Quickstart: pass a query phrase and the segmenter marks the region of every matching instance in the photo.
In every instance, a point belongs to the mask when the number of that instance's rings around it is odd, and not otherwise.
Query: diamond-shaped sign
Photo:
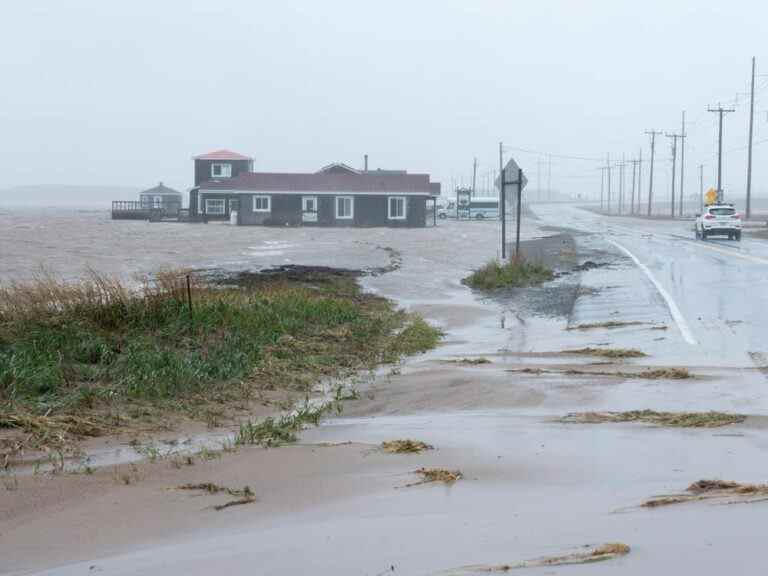
[[[505,183],[508,186],[512,185],[516,190],[517,186],[517,179],[520,168],[514,159],[510,159],[504,167]],[[528,182],[527,178],[523,172],[522,177],[521,190],[525,188]],[[500,178],[496,177],[495,184],[496,188],[500,188]]]

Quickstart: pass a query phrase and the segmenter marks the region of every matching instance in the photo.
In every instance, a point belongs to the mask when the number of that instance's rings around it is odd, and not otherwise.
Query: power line
[[[504,149],[511,151],[516,151],[547,157],[571,160],[595,162],[603,162],[602,158],[589,157],[574,155],[559,154],[547,152],[542,152],[519,147],[507,146],[505,144]]]

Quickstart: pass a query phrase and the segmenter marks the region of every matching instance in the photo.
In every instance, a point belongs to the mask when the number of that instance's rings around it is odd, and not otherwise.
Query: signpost
[[[715,204],[717,202],[718,196],[717,190],[713,189],[715,188],[710,188],[707,192],[705,196],[705,205]]]
[[[510,159],[502,169],[502,147],[500,144],[500,174],[495,183],[500,192],[500,201],[502,225],[501,251],[502,259],[506,259],[506,208],[507,186],[512,185],[517,186],[516,227],[515,260],[519,256],[522,192],[528,181],[522,170],[515,161],[514,159]]]

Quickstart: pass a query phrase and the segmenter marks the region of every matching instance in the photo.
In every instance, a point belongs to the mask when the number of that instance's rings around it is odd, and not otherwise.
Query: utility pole
[[[499,142],[499,185],[500,195],[501,219],[501,257],[502,261],[506,259],[506,225],[505,178],[503,162],[503,143]]]
[[[624,196],[624,173],[625,163],[624,156],[622,156],[622,160],[619,166],[619,195],[618,210],[618,214],[621,215],[623,210]]]
[[[675,214],[675,191],[676,169],[677,143],[677,139],[682,136],[679,134],[671,134],[667,133],[665,136],[672,139],[672,176],[671,199],[671,217],[674,218]]]
[[[635,213],[635,204],[636,182],[636,174],[638,170],[639,160],[637,159],[633,159],[629,161],[632,165],[632,183],[631,196],[630,213],[633,214]]]
[[[600,201],[600,210],[602,211],[604,207],[604,201],[605,179],[606,171],[605,167],[600,167],[599,169],[601,172],[601,178]]]
[[[748,162],[747,175],[746,198],[746,219],[749,220],[751,215],[751,194],[752,172],[753,135],[754,109],[755,72],[755,57],[752,57],[750,104],[749,133],[748,144]]]
[[[548,198],[551,202],[552,199],[551,178],[552,159],[551,155],[548,155],[547,179],[547,190]]]
[[[606,166],[607,174],[607,212],[610,216],[611,208],[611,171],[610,160],[610,156],[608,153],[607,158],[607,162]]]
[[[681,138],[681,146],[680,169],[680,191],[679,196],[680,200],[679,205],[679,216],[683,217],[683,204],[684,192],[683,188],[684,184],[684,169],[685,147],[686,130],[685,129],[685,110],[682,113],[682,126],[680,138]]]
[[[718,161],[717,184],[717,202],[723,202],[722,175],[722,145],[723,123],[723,115],[726,113],[730,113],[735,111],[735,109],[725,109],[720,105],[716,108],[709,107],[708,112],[714,112],[719,114],[719,124],[718,147]]]
[[[699,168],[700,194],[700,201],[699,214],[703,213],[704,199],[704,192],[703,173],[704,165],[700,163]]]
[[[638,192],[637,197],[637,213],[640,214],[641,208],[641,194],[642,186],[641,182],[642,168],[642,147],[639,151],[638,170],[638,181],[637,188]]]
[[[655,140],[656,136],[663,133],[660,131],[650,130],[645,133],[651,136],[651,147],[650,170],[649,182],[648,205],[648,216],[650,217],[652,213],[653,185],[654,170],[655,150]]]
[[[477,159],[475,156],[473,163],[473,169],[472,190],[472,197],[476,196],[476,185],[477,163]]]

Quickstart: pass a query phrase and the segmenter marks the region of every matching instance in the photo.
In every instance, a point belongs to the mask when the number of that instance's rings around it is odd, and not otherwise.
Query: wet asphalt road
[[[421,375],[438,371],[441,358],[485,354],[495,361],[489,368],[455,369],[467,376],[465,402],[437,411],[408,407],[409,397],[390,415],[340,417],[304,434],[306,441],[375,443],[398,437],[419,438],[439,448],[427,457],[392,457],[390,489],[264,517],[252,508],[253,518],[232,529],[205,531],[160,546],[136,545],[117,555],[56,568],[42,573],[54,575],[202,574],[432,574],[461,565],[511,562],[569,551],[580,545],[622,540],[634,548],[628,557],[603,564],[529,570],[530,574],[764,574],[763,536],[768,504],[729,506],[695,505],[643,511],[632,507],[652,495],[678,491],[697,479],[715,477],[750,482],[768,481],[768,429],[743,425],[723,430],[673,430],[633,425],[575,427],[552,423],[550,417],[570,411],[614,409],[736,410],[750,414],[768,414],[765,375],[759,370],[768,354],[765,336],[768,242],[746,239],[739,244],[716,240],[696,242],[688,223],[607,218],[569,206],[536,206],[537,222],[584,232],[575,236],[580,251],[607,265],[581,274],[579,283],[595,292],[577,301],[568,317],[527,316],[512,305],[476,299],[458,284],[452,260],[438,253],[443,265],[425,255],[412,267],[414,257],[405,252],[403,270],[367,281],[368,287],[432,314],[448,328],[446,345],[402,370],[415,395]],[[517,355],[584,346],[638,347],[650,354],[647,364],[686,366],[703,377],[691,382],[635,381],[608,383],[553,377],[526,380],[503,371],[524,361]],[[423,464],[462,469],[466,478],[450,488],[438,486],[399,491],[412,469]],[[472,387],[493,373],[499,385],[526,392],[526,401],[516,405],[494,400],[472,404]],[[569,331],[564,328],[608,320],[637,321],[646,324],[609,331]],[[363,484],[371,479],[363,455],[356,479]],[[452,321],[446,311],[452,307],[461,311]],[[667,325],[669,330],[653,331],[646,326]],[[447,380],[445,386],[458,387],[459,381]]]
[[[623,218],[607,218],[571,207],[541,206],[536,213],[544,220],[586,232],[597,233],[600,241],[626,255],[628,250],[647,269],[646,284],[656,282],[655,293],[660,297],[659,286],[665,291],[665,308],[677,308],[678,315],[670,314],[670,319],[682,337],[679,353],[689,361],[700,358],[705,365],[752,366],[756,362],[762,366],[768,356],[768,340],[766,334],[768,317],[768,241],[751,239],[747,236],[740,242],[717,238],[701,241],[695,240],[691,223],[676,221],[652,221]]]

